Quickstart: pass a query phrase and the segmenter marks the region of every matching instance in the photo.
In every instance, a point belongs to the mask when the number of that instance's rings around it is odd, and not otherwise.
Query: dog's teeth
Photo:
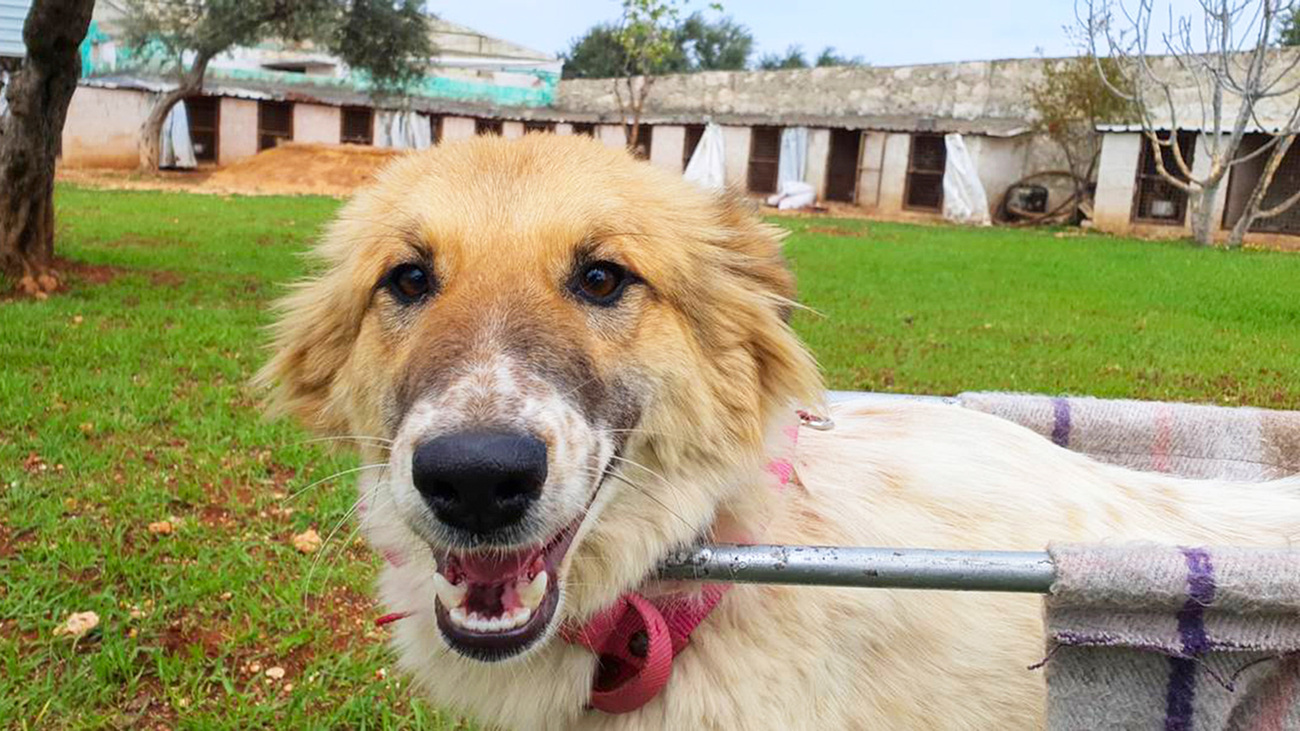
[[[463,603],[468,591],[468,584],[454,585],[438,572],[433,574],[433,584],[436,595],[441,601],[444,607],[449,609],[458,607]]]
[[[549,579],[547,571],[541,571],[529,583],[521,586],[517,585],[518,598],[525,608],[534,609],[541,603],[546,591]]]
[[[468,619],[463,608],[459,607],[455,607],[449,610],[449,617],[453,623],[459,626],[466,626]]]

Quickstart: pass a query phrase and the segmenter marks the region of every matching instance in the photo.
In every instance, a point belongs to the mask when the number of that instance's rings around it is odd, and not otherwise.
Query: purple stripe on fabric
[[[1051,439],[1058,446],[1068,448],[1071,428],[1071,413],[1069,400],[1065,398],[1053,398],[1054,421]]]
[[[1216,590],[1213,565],[1207,550],[1196,548],[1181,548],[1188,570],[1188,598],[1177,617],[1179,635],[1182,646],[1182,657],[1170,658],[1170,674],[1167,689],[1165,731],[1190,731],[1192,727],[1197,658],[1211,649],[1204,627],[1204,608],[1213,602]]]

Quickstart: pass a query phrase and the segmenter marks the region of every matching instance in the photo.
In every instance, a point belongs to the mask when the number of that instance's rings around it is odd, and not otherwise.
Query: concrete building
[[[1106,231],[1156,237],[1181,237],[1191,235],[1191,214],[1186,193],[1163,178],[1158,172],[1153,146],[1138,125],[1101,125],[1103,143],[1096,184],[1093,221],[1098,228]],[[1164,140],[1175,130],[1185,161],[1196,179],[1206,176],[1213,163],[1213,132],[1202,109],[1202,100],[1212,98],[1211,90],[1168,59],[1155,59],[1155,73],[1172,81],[1173,113],[1165,105],[1155,109],[1154,127]],[[1283,77],[1277,88],[1292,88],[1291,94],[1258,100],[1237,157],[1247,158],[1270,140],[1273,133],[1287,128],[1296,104],[1295,86],[1300,84],[1300,68],[1291,67],[1300,49],[1278,49],[1270,61],[1271,74],[1290,68],[1288,76]],[[1211,216],[1221,238],[1237,223],[1262,173],[1268,155],[1262,153],[1232,166],[1214,201]],[[1294,145],[1285,156],[1263,201],[1266,208],[1300,192],[1300,146]],[[1273,235],[1300,236],[1300,206],[1276,217],[1256,220],[1250,229],[1256,241]],[[1227,93],[1223,106],[1224,127],[1229,131],[1241,101]],[[1166,170],[1178,169],[1171,149],[1162,151]]]
[[[943,208],[947,133],[960,133],[995,219],[1009,187],[1029,174],[1068,168],[1058,147],[1036,131],[1027,88],[1043,77],[1044,59],[1021,59],[895,67],[841,67],[775,71],[710,72],[659,77],[643,114],[637,153],[663,168],[683,171],[709,121],[723,128],[726,182],[759,196],[775,192],[781,162],[783,129],[808,129],[803,179],[821,200],[856,205],[879,217],[938,218]],[[628,137],[610,80],[560,80],[561,62],[554,57],[444,21],[435,21],[432,32],[439,51],[431,73],[396,110],[376,103],[342,63],[310,47],[273,45],[233,51],[213,62],[203,94],[186,102],[190,134],[199,163],[224,165],[285,141],[417,146],[481,134],[516,136],[536,131],[591,135],[612,146],[624,146]],[[171,86],[163,76],[138,67],[115,41],[123,11],[116,0],[100,0],[83,55],[84,77],[73,99],[63,140],[64,165],[133,167],[137,161],[137,135],[155,95]],[[1134,128],[1105,126],[1094,211],[1095,225],[1110,232],[1185,235],[1187,227],[1185,196],[1153,175],[1151,151]],[[1214,216],[1227,228],[1237,219],[1263,163],[1237,166],[1220,196]],[[1298,145],[1274,185],[1271,201],[1300,188],[1300,149]],[[1198,90],[1190,83],[1175,91],[1181,119],[1190,119]],[[1259,222],[1256,228],[1295,235],[1300,222],[1286,216]],[[1072,189],[1047,185],[1042,206],[1053,209]],[[1287,113],[1285,100],[1272,100],[1261,109],[1262,119]],[[420,129],[417,142],[397,139],[400,126]],[[1157,60],[1166,76],[1178,73],[1170,60]],[[1198,153],[1192,163],[1200,169],[1209,164],[1209,155]],[[1183,128],[1192,148],[1205,140]],[[1246,150],[1263,143],[1263,134],[1248,138]]]
[[[1102,128],[1104,134],[1094,207],[1094,223],[1098,228],[1109,232],[1154,237],[1184,237],[1191,235],[1191,219],[1186,192],[1171,184],[1158,173],[1151,142],[1136,125],[1110,125]],[[1224,238],[1243,214],[1248,200],[1259,180],[1268,156],[1260,154],[1231,167],[1226,183],[1220,186],[1214,199],[1211,219],[1216,227],[1216,238]],[[1300,145],[1293,145],[1284,157],[1263,200],[1263,208],[1274,206],[1300,191]],[[1178,132],[1180,146],[1194,176],[1203,177],[1209,172],[1213,157],[1208,147],[1210,136],[1198,130],[1181,128]],[[1275,217],[1258,219],[1251,226],[1249,240],[1263,240],[1269,235],[1300,236],[1300,204]],[[1246,158],[1267,143],[1272,136],[1260,130],[1245,134],[1238,155]],[[1166,170],[1177,170],[1171,150],[1163,150]],[[1161,129],[1158,134],[1166,139],[1170,130]]]
[[[22,59],[25,55],[25,47],[22,34],[23,27],[26,17],[31,5],[31,0],[0,0],[0,59]]]

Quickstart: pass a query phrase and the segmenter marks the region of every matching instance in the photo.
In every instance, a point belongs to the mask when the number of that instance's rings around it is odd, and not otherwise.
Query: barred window
[[[1175,225],[1184,224],[1187,205],[1187,194],[1162,176],[1157,167],[1154,146],[1147,136],[1143,134],[1135,187],[1135,200],[1132,217],[1135,222]],[[1195,132],[1181,131],[1177,133],[1177,141],[1181,155],[1189,170],[1193,163],[1196,138]],[[1160,152],[1165,169],[1179,180],[1186,180],[1186,176],[1181,173],[1172,147],[1160,146]],[[1166,132],[1162,139],[1167,141],[1170,135]]]
[[[776,192],[779,162],[781,129],[777,127],[752,127],[751,132],[751,141],[747,177],[748,191],[756,193],[771,193]]]
[[[908,168],[905,183],[905,208],[934,211],[943,209],[943,177],[946,166],[946,148],[943,136],[936,134],[914,134],[911,139]]]
[[[347,144],[373,145],[373,110],[365,107],[343,107],[341,117],[341,142]]]
[[[282,143],[293,139],[293,102],[258,101],[258,151],[272,148]]]

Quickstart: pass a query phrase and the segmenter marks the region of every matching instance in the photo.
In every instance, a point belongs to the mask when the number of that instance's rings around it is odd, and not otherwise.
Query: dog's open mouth
[[[465,656],[484,661],[502,660],[525,650],[542,635],[555,614],[559,596],[556,574],[577,529],[576,523],[561,531],[543,546],[523,549],[491,549],[473,552],[435,551],[437,570],[434,581],[437,624],[448,644]]]

